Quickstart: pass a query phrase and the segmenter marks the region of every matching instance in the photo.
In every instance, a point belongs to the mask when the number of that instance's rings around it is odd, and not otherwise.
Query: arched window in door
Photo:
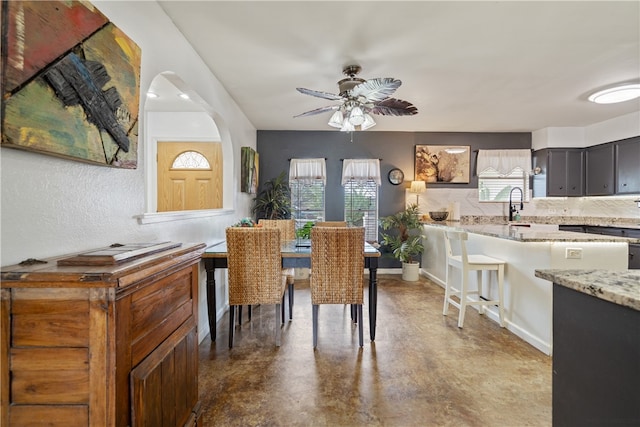
[[[200,153],[196,151],[186,151],[177,156],[174,161],[172,165],[172,169],[209,169],[211,168],[209,163],[205,156]]]

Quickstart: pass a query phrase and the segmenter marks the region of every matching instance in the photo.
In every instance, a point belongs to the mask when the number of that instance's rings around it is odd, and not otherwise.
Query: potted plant
[[[254,205],[252,210],[258,220],[260,218],[271,219],[286,219],[290,217],[291,211],[291,202],[290,189],[288,184],[286,172],[282,171],[279,175],[265,182],[262,189],[258,194],[254,200]]]
[[[402,276],[403,280],[412,281],[417,281],[419,274],[419,264],[418,257],[424,251],[424,247],[421,236],[418,232],[421,228],[417,204],[411,204],[406,209],[393,215],[381,218],[381,226],[383,230],[388,230],[393,229],[397,231],[394,234],[382,233],[382,243],[389,247],[394,257],[402,262]]]

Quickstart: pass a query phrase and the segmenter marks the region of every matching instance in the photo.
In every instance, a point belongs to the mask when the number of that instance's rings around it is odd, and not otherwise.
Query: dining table
[[[216,269],[224,269],[228,268],[227,259],[227,250],[226,241],[221,241],[206,248],[201,257],[204,262],[207,278],[206,283],[208,318],[210,330],[211,341],[216,341],[216,286],[215,273]],[[369,270],[368,287],[368,306],[370,337],[371,341],[375,340],[377,308],[377,276],[378,260],[381,255],[380,251],[368,242],[364,242],[364,266]],[[313,246],[309,241],[303,241],[297,239],[281,243],[282,268],[311,268],[311,253]]]

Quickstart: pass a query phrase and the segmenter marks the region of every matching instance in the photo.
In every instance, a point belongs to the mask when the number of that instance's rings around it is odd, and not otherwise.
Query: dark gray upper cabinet
[[[550,149],[548,153],[548,176],[547,187],[549,196],[582,196],[584,193],[584,153],[582,149]]]
[[[640,193],[640,137],[637,137],[615,142],[616,176],[616,193],[621,194]]]
[[[533,178],[533,183],[534,197],[557,196],[584,196],[584,150],[579,148],[550,148],[536,151],[533,156],[534,160],[534,168],[539,167],[539,171]]]
[[[613,195],[615,191],[615,185],[614,144],[608,143],[586,148],[586,156],[585,160],[586,170],[586,196]]]

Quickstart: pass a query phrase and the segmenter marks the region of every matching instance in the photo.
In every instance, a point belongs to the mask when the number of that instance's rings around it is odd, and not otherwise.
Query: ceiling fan
[[[393,78],[378,78],[366,80],[355,76],[361,71],[361,67],[357,65],[349,65],[343,69],[343,73],[348,77],[338,82],[339,94],[335,94],[302,88],[296,88],[301,93],[334,101],[340,101],[339,105],[326,106],[306,112],[293,117],[300,117],[314,115],[335,110],[328,123],[332,127],[338,128],[342,131],[366,130],[376,124],[370,114],[393,116],[415,115],[419,112],[414,105],[406,101],[390,97],[403,82]]]

